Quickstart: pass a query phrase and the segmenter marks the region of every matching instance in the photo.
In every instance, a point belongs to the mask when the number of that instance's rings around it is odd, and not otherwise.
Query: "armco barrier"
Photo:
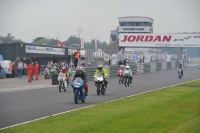
[[[181,65],[183,61],[182,60],[180,61],[162,62],[158,62],[141,64],[133,64],[129,65],[132,71],[133,75],[140,74],[148,73],[153,72],[159,71],[166,70],[176,69],[179,65],[181,62]],[[112,78],[117,77],[120,66],[118,65],[114,65],[110,66],[105,66],[103,67],[107,70],[108,74],[108,78]],[[87,78],[87,80],[93,80],[93,78],[94,74],[97,69],[97,67],[84,67],[83,70],[86,74]],[[74,77],[74,74],[73,75]]]
[[[167,70],[167,67],[166,62],[162,62],[162,70]]]
[[[171,67],[172,69],[176,69],[176,62],[174,61],[172,61]]]
[[[144,66],[144,73],[150,73],[150,65],[151,67],[150,63],[145,63]]]
[[[176,67],[177,69],[180,63],[180,61],[176,61]]]
[[[132,70],[132,74],[135,75],[137,74],[137,65],[135,63],[134,65],[130,65],[130,69]]]
[[[162,62],[157,62],[156,65],[156,71],[161,71],[162,69]]]
[[[144,72],[144,64],[137,64],[137,74],[143,74]]]
[[[167,62],[167,70],[171,70],[172,65],[171,62]]]
[[[97,68],[98,67],[85,67],[83,70],[85,71],[87,78],[87,80],[93,80],[94,78],[93,77],[95,72]]]
[[[110,77],[112,78],[113,77],[117,77],[119,69],[120,66],[118,65],[112,65],[114,66],[110,66]]]
[[[156,63],[152,62],[154,63],[150,63],[150,72],[156,72]]]

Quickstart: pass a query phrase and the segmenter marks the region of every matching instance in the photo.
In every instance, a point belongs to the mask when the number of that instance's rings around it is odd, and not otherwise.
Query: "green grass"
[[[47,118],[42,120],[33,122],[4,130],[0,131],[0,133],[4,132],[7,133],[117,133],[173,133],[200,133],[200,80],[196,81],[177,86],[164,89],[128,98],[114,102],[110,103],[103,103],[87,109],[83,109],[65,114]]]

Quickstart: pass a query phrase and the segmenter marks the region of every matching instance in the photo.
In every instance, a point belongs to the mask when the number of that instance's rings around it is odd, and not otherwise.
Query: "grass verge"
[[[186,83],[181,85],[160,90],[116,101],[117,102],[99,104],[93,107],[72,112],[52,117],[11,128],[0,131],[0,133],[52,133],[56,132],[61,133],[114,133],[118,132],[121,133],[167,133],[165,132],[174,133],[199,133],[200,131],[200,80],[192,82]]]

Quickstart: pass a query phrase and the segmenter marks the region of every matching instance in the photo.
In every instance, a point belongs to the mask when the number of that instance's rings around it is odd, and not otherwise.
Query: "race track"
[[[130,85],[130,87],[124,87],[124,84],[118,84],[118,79],[110,79],[106,93],[106,95],[102,95],[98,96],[96,94],[96,89],[93,82],[89,82],[89,87],[90,91],[86,101],[86,103],[82,103],[76,104],[74,102],[72,88],[70,87],[67,92],[58,92],[58,86],[51,87],[45,88],[33,89],[17,91],[6,92],[0,93],[0,128],[1,128],[28,121],[50,115],[78,108],[95,104],[116,99],[135,94],[159,88],[176,84],[197,79],[200,79],[200,72],[195,66],[190,68],[184,68],[184,75],[183,79],[178,79],[178,75],[176,70],[163,71],[158,72],[139,75],[134,75],[133,80],[133,84]],[[50,79],[49,82],[50,85]]]

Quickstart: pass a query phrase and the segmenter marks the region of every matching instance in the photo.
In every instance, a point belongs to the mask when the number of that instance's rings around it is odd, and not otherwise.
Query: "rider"
[[[178,69],[177,67],[177,72],[180,68],[182,70],[181,73],[182,77],[183,75],[183,68],[182,64],[179,64]]]
[[[51,69],[51,65],[50,62],[48,62],[46,67],[50,70]]]
[[[132,71],[128,65],[124,68],[126,68],[125,71],[128,70],[130,75],[130,84],[132,84]]]
[[[66,83],[66,80],[68,83],[68,76],[67,76],[65,68],[63,67],[64,68],[60,71],[59,75],[60,75],[64,74],[65,76],[65,81],[64,83],[65,85],[66,90],[68,87]]]
[[[118,72],[118,77],[122,76],[120,74],[120,70],[123,74],[124,70],[124,65],[120,65],[120,68]],[[123,75],[122,77],[122,83],[123,81]]]
[[[66,78],[69,85],[69,74],[66,68],[67,67],[62,67],[62,72],[66,74]]]
[[[55,68],[58,74],[60,71],[60,70],[57,65],[57,63],[54,64],[54,70]]]
[[[98,65],[98,69],[96,71],[94,75],[94,78],[96,78],[96,76],[100,73],[102,73],[104,79],[105,87],[106,88],[107,88],[108,80],[107,82],[108,73],[107,75],[107,70],[105,68],[104,69],[102,65]],[[96,87],[96,84],[95,85]]]
[[[76,67],[76,72],[74,76],[73,81],[78,77],[80,77],[83,81],[84,79],[84,83],[86,92],[86,96],[88,96],[88,81],[86,79],[86,74],[83,72],[81,67],[79,66]]]

